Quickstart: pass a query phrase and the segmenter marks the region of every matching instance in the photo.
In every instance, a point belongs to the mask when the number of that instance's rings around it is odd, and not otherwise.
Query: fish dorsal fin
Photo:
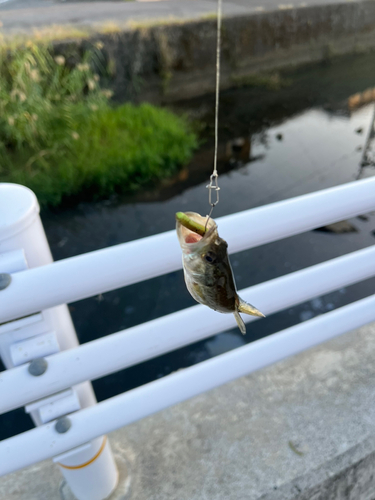
[[[237,310],[234,313],[235,318],[239,328],[242,334],[245,335],[246,333],[246,327],[244,322]]]
[[[246,314],[255,316],[260,317],[265,317],[265,315],[252,305],[246,302],[239,297],[239,303],[237,307],[238,311]]]

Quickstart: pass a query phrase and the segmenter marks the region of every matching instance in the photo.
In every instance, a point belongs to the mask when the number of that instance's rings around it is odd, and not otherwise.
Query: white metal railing
[[[43,310],[59,304],[72,302],[174,271],[181,268],[181,254],[174,230],[161,234],[66,259],[44,266],[14,274],[12,286],[2,292],[0,307],[0,323]],[[231,254],[300,233],[330,223],[368,212],[375,209],[375,177],[358,182],[354,182],[290,199],[217,219],[221,236],[228,241]]]
[[[340,334],[375,320],[375,296],[372,296],[171,375],[69,415],[72,425],[68,432],[59,435],[50,423],[0,442],[0,476],[76,447],[96,437],[307,348]],[[26,364],[0,373],[1,391],[0,408],[5,411],[75,384],[83,380],[91,380],[235,326],[231,315],[220,315],[198,305],[193,307],[48,357],[48,369],[42,377],[29,377]],[[162,234],[14,274],[11,286],[0,292],[0,323],[63,303],[80,299],[175,270],[180,267],[180,253],[174,232]],[[235,252],[309,230],[315,227],[375,210],[375,177],[284,201],[219,219],[220,234],[228,240],[230,251]],[[244,290],[240,295],[254,302],[268,314],[375,275],[375,247],[370,247]],[[248,322],[254,319],[246,316]]]
[[[0,376],[2,383],[2,397],[0,401],[0,414],[18,407],[86,380],[93,380],[203,339],[225,330],[237,326],[232,315],[221,315],[201,305],[197,305],[84,344],[76,348],[71,349],[46,357],[49,367],[44,376],[36,379],[30,376],[24,365],[3,372]],[[239,292],[242,297],[250,301],[254,298],[266,316],[308,300],[363,280],[375,275],[375,245],[346,255],[248,288]],[[242,316],[247,323],[257,320],[254,316]]]
[[[93,406],[70,415],[72,426],[68,433],[58,436],[52,425],[45,425],[4,441],[0,446],[1,472],[5,474],[46,459],[102,434],[110,432],[178,403],[309,348],[341,334],[375,320],[375,296],[372,296],[287,329],[193,366],[104,401]]]

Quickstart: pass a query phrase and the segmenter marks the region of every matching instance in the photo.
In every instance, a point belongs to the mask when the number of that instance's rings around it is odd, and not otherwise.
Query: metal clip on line
[[[205,187],[210,190],[209,191],[209,204],[210,204],[212,208],[218,204],[219,200],[219,194],[220,188],[218,185],[218,175],[217,173],[213,173],[210,177],[210,184]],[[215,190],[216,192],[216,201],[212,203],[212,191]]]

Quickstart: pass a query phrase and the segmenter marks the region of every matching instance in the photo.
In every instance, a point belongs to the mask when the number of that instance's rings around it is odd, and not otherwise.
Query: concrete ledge
[[[337,338],[318,347],[224,386],[115,432],[110,437],[112,446],[120,460],[130,472],[130,489],[122,498],[132,500],[337,500],[372,500],[375,495],[375,363],[375,324]],[[46,462],[0,479],[0,498],[12,500],[59,500],[59,471],[50,463]]]
[[[282,486],[274,491],[261,496],[258,500],[339,500],[346,499],[373,500],[374,496],[375,474],[375,441],[374,436],[369,436],[366,440],[342,454],[325,463],[317,469],[310,472],[294,480],[290,483]]]

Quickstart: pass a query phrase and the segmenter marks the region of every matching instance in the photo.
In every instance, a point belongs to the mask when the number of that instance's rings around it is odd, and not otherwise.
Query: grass
[[[75,39],[77,40],[87,39],[91,36],[96,35],[95,31],[89,28],[85,27],[69,25],[63,25],[51,24],[53,25],[43,26],[39,28],[33,28],[31,32],[19,33],[8,33],[0,34],[0,44],[11,50],[17,50],[30,43],[30,41],[37,44],[46,44]]]
[[[14,168],[6,181],[27,185],[36,193],[42,205],[58,205],[64,197],[82,194],[87,199],[99,199],[115,192],[120,193],[132,192],[155,181],[168,177],[177,171],[179,166],[187,162],[196,143],[195,135],[188,132],[185,122],[178,117],[165,110],[146,104],[137,107],[131,104],[126,104],[114,109],[109,108],[99,110],[92,114],[86,124],[78,129],[78,137],[74,146],[67,154],[66,158],[60,157],[57,164],[44,166],[45,157],[37,156],[33,165],[32,172],[26,168]]]
[[[0,61],[0,181],[18,183],[30,187],[37,195],[41,205],[58,205],[66,197],[83,195],[87,199],[98,199],[115,192],[131,192],[153,182],[171,175],[190,159],[193,150],[197,145],[197,139],[186,120],[167,111],[148,104],[138,106],[127,104],[116,107],[110,105],[109,100],[111,93],[100,88],[97,75],[91,69],[94,63],[100,66],[99,54],[87,54],[73,67],[67,63],[62,55],[53,57],[47,48],[30,44],[13,53],[3,52]]]
[[[195,17],[190,17],[182,19],[172,15],[160,18],[153,18],[141,20],[130,19],[122,22],[107,21],[94,27],[95,28],[82,25],[62,24],[55,24],[33,28],[31,32],[19,33],[0,33],[0,45],[5,45],[9,48],[16,49],[23,46],[31,40],[35,43],[54,43],[60,41],[88,39],[99,34],[108,35],[115,34],[131,30],[145,30],[157,27],[187,24],[201,20],[214,20],[217,16],[216,12],[211,12]],[[127,2],[132,0],[122,0]],[[0,21],[0,29],[2,25]]]

